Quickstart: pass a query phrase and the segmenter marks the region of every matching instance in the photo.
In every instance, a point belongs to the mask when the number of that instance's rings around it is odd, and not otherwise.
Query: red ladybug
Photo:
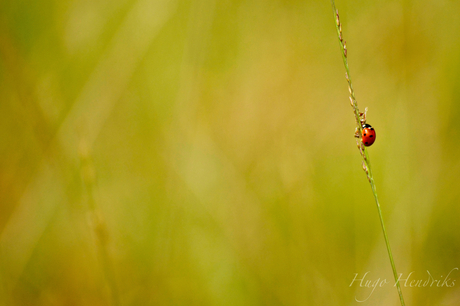
[[[363,142],[365,146],[370,146],[375,142],[376,134],[374,129],[371,125],[367,124],[365,124],[363,125],[362,136],[362,142]]]

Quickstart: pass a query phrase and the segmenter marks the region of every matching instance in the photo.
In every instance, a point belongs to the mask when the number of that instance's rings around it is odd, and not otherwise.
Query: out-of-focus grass
[[[0,274],[1,280],[0,305],[110,305],[110,288],[98,252],[98,243],[90,218],[89,196],[81,177],[80,143],[88,143],[95,172],[94,199],[107,231],[107,246],[121,305],[355,305],[355,299],[368,295],[368,288],[349,287],[355,273],[371,272],[371,278],[391,278],[372,195],[361,167],[353,136],[354,126],[328,1],[122,1],[13,1],[0,3],[0,208]],[[369,107],[368,121],[377,129],[378,141],[371,147],[374,172],[399,272],[426,279],[426,269],[438,278],[458,266],[460,247],[458,227],[459,120],[460,44],[454,35],[460,28],[459,5],[453,2],[364,2],[340,4],[355,90],[360,105]],[[456,286],[449,288],[403,288],[407,305],[454,305],[460,293]],[[374,305],[397,305],[398,300],[392,285],[377,289],[367,303]]]

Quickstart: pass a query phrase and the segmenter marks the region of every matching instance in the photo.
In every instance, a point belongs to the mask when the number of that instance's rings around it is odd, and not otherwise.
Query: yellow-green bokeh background
[[[396,290],[391,284],[377,289],[365,303],[355,302],[368,296],[371,290],[350,285],[355,273],[368,273],[371,280],[392,278],[375,204],[353,136],[354,125],[330,1],[222,0],[139,0],[23,1],[0,2],[0,305],[117,305],[190,305],[399,305]],[[347,46],[352,79],[360,108],[369,107],[368,120],[377,130],[377,141],[370,149],[374,174],[398,271],[417,279],[428,279],[427,269],[437,279],[459,266],[460,244],[459,220],[460,126],[460,4],[455,1],[378,1],[338,1]],[[453,287],[402,288],[408,305],[460,305],[460,282]],[[460,272],[454,271],[451,276],[460,280]]]

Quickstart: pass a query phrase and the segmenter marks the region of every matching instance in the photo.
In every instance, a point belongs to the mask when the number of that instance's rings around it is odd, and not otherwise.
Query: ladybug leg
[[[355,128],[354,138],[355,137],[356,138],[360,138],[360,136],[358,128]]]

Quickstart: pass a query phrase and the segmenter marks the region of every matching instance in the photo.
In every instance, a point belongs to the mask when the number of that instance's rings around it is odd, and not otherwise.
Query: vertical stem
[[[398,276],[393,256],[391,249],[390,244],[386,230],[384,221],[383,216],[380,205],[371,169],[369,156],[367,150],[365,150],[365,154],[367,162],[367,166],[369,170],[369,179],[372,191],[374,196],[378,211],[380,222],[384,237],[387,250],[391,265],[395,282],[398,292],[400,300],[402,306],[405,306],[405,304],[402,292],[398,278]]]
[[[369,155],[367,150],[362,143],[363,142],[358,141],[358,147],[363,158],[363,168],[367,175],[374,196],[378,211],[380,221],[392,269],[401,304],[403,306],[405,305],[399,281],[398,280],[398,276],[391,249],[383,218],[383,216],[380,205],[372,172]],[[351,80],[348,63],[346,42],[343,37],[341,24],[340,21],[338,11],[335,6],[334,0],[331,0],[333,10],[336,21],[336,27],[344,65],[346,72],[346,78],[350,95],[350,101],[355,117],[357,128],[360,136],[362,130],[361,121],[362,118],[359,110]]]

